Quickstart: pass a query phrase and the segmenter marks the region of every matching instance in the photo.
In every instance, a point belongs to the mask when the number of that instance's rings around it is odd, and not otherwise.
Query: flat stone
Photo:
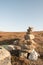
[[[35,38],[33,34],[30,34],[28,35],[29,39],[34,39]]]
[[[26,34],[24,38],[26,39],[24,40],[33,40],[35,38],[33,34]]]

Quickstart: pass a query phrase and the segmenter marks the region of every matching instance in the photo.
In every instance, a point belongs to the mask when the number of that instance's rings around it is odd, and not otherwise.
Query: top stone
[[[32,29],[34,28],[30,27],[27,29],[27,32],[25,36],[24,35],[25,40],[33,40],[35,38],[33,34],[32,33]]]
[[[30,26],[27,30],[27,34],[31,34],[33,28],[31,27]]]

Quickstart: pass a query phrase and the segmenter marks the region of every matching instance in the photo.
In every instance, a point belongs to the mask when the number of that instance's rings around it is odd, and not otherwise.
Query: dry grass
[[[34,36],[35,34],[35,39],[34,39],[38,45],[36,49],[36,51],[40,53],[41,56],[39,57],[37,61],[32,61],[28,59],[18,57],[14,56],[12,56],[12,65],[43,65],[43,31],[41,32],[42,31],[38,32],[33,32]],[[23,38],[25,34],[24,32],[17,32],[19,33],[15,32],[8,32],[10,33],[6,32],[0,32],[0,41],[13,39],[18,38],[23,39]]]

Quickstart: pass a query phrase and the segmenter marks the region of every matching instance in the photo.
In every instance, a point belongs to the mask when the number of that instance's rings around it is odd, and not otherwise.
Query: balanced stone
[[[31,34],[32,33],[32,29],[34,28],[30,27],[27,29],[27,34]]]

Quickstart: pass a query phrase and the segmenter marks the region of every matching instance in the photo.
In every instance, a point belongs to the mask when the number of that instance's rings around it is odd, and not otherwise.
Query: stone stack
[[[28,49],[32,50],[36,48],[36,43],[34,41],[35,36],[32,34],[32,29],[34,28],[29,27],[29,29],[27,29],[27,32],[24,38],[25,38],[25,43]]]
[[[9,52],[5,49],[2,47],[0,47],[0,65],[11,65],[11,56]]]
[[[34,42],[34,38],[35,38],[33,34],[32,33],[32,29],[34,28],[29,27],[27,30],[26,35],[24,37],[24,44],[22,44],[22,49],[20,49],[24,51],[21,53],[21,57],[26,57],[27,59],[27,55],[28,55],[33,51],[31,50],[35,49],[37,44]]]

